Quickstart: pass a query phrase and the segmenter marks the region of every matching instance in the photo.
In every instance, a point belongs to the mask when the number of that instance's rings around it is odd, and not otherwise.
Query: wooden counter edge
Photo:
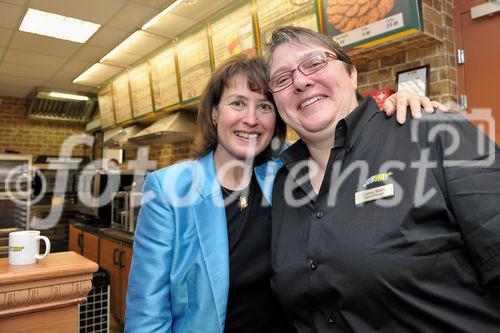
[[[84,274],[92,274],[98,270],[98,264],[72,251],[49,254],[47,257],[35,264],[27,265],[12,266],[8,264],[8,258],[4,258],[0,259],[0,287],[14,283],[19,283],[37,281]]]
[[[21,266],[8,266],[8,260],[0,259],[0,327],[4,319],[27,315],[31,313],[39,313],[52,309],[60,309],[75,306],[83,301],[92,287],[93,274],[98,268],[97,264],[74,252],[53,253],[36,264]]]

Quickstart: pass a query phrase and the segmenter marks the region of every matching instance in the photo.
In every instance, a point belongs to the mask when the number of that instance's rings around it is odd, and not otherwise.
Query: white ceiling
[[[95,63],[153,17],[171,4],[175,0],[0,0],[0,96],[26,97],[35,87],[41,87],[72,92],[96,92],[97,88],[72,83],[73,79]],[[33,8],[100,24],[101,28],[84,44],[56,39],[19,31],[20,24],[28,8]],[[201,22],[205,22],[212,14],[237,1],[227,0],[199,0],[195,5],[180,4],[147,31],[160,35],[168,43],[175,37]],[[121,67],[111,70],[112,75],[129,65],[137,59],[130,56],[130,63],[120,63]]]

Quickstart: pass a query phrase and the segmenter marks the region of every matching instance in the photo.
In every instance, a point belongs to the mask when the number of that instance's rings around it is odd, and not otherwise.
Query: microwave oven
[[[117,193],[112,202],[111,214],[112,218],[111,225],[112,228],[119,229],[127,232],[134,233],[136,225],[137,216],[139,211],[142,196],[142,192],[133,192],[123,191]]]
[[[112,201],[118,193],[123,191],[127,188],[131,188],[134,182],[134,175],[133,170],[121,171],[110,171],[95,170],[91,171],[83,171],[80,175],[78,182],[78,207],[79,212],[98,220],[102,226],[110,226],[112,218]]]

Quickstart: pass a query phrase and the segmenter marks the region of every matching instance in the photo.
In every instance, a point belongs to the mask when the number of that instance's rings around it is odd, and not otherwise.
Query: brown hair
[[[277,47],[285,43],[308,46],[315,45],[327,48],[328,49],[335,53],[339,60],[343,62],[344,66],[350,75],[355,67],[351,59],[332,38],[309,29],[300,27],[290,26],[286,26],[275,29],[272,34],[270,41],[266,44],[267,56],[265,64],[266,64],[266,81],[270,79],[269,69],[273,54]],[[363,97],[356,88],[356,97],[359,103]]]
[[[217,131],[216,127],[212,122],[212,116],[213,110],[219,103],[225,88],[232,84],[234,79],[239,75],[245,78],[249,89],[255,92],[262,92],[270,102],[272,102],[276,110],[272,94],[266,89],[265,68],[263,59],[259,57],[250,57],[243,55],[237,55],[228,59],[216,69],[206,86],[201,96],[198,111],[198,126],[200,130],[197,140],[196,155],[200,157],[212,151],[214,151],[218,143]],[[280,149],[286,135],[286,125],[276,111],[276,123],[273,137],[280,139]],[[269,145],[255,160],[262,161],[271,157],[273,153]]]

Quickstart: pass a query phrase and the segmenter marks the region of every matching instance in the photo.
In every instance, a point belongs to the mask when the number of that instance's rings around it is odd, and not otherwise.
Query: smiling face
[[[235,159],[242,160],[251,160],[262,152],[269,144],[273,136],[276,122],[276,115],[274,105],[260,92],[250,90],[245,77],[240,75],[233,79],[224,89],[219,103],[213,110],[212,117],[216,121],[218,142],[215,152],[215,158],[221,163]]]
[[[297,70],[293,73],[294,80],[292,85],[283,90],[273,94],[279,112],[284,121],[291,127],[307,142],[333,140],[333,132],[338,121],[343,118],[357,106],[356,94],[357,80],[357,74],[355,68],[349,73],[342,62],[337,60],[330,60],[324,68],[310,75],[306,76]],[[270,78],[273,78],[280,73],[296,69],[303,61],[326,51],[332,53],[329,49],[319,46],[311,46],[283,43],[274,50],[269,67]]]

